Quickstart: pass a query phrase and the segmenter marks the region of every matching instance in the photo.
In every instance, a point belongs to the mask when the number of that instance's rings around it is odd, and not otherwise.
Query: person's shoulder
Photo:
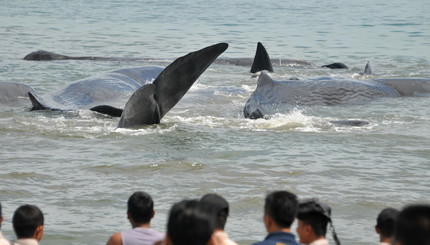
[[[121,232],[116,232],[118,233],[114,233],[110,238],[107,243],[107,245],[122,245],[122,243]]]

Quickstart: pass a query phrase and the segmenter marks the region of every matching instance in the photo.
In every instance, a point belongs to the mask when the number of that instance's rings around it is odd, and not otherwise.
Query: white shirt
[[[19,239],[15,241],[13,241],[13,244],[16,245],[38,245],[38,241],[37,240],[32,238],[27,238],[29,239]]]
[[[9,240],[8,240],[4,238],[2,233],[1,232],[0,230],[0,245],[10,245],[10,244]]]
[[[316,240],[309,244],[310,245],[329,245],[329,243],[327,239],[323,238],[321,239]]]
[[[238,245],[237,243],[229,239],[227,233],[221,230],[216,230],[213,235],[218,242],[223,245]]]

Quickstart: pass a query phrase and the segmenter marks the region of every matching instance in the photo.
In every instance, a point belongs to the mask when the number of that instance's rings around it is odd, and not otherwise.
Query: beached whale
[[[8,97],[4,96],[5,103],[14,99],[14,96],[22,96],[26,91],[33,105],[32,110],[74,110],[87,109],[114,116],[121,117],[118,127],[132,127],[138,125],[157,124],[169,110],[175,106],[197,79],[216,58],[227,49],[228,43],[219,43],[188,54],[177,59],[165,68],[157,66],[149,66],[117,70],[106,74],[98,75],[77,81],[56,92],[42,96],[37,95],[32,89],[25,85],[6,83],[0,83],[0,91],[7,91]],[[124,106],[121,100],[130,96],[132,94]]]
[[[83,60],[116,61],[148,61],[167,60],[160,58],[135,58],[109,57],[87,56],[69,56],[55,53],[43,50],[32,52],[27,55],[22,59],[30,61],[44,61],[67,60]],[[252,66],[255,61],[257,57],[252,58],[227,58],[223,57],[215,59],[214,63],[219,64],[242,66],[248,67]],[[303,66],[308,66],[312,64],[311,62],[303,60],[297,59],[286,59],[282,58],[276,59],[272,59],[268,58],[271,66],[292,66],[296,65]],[[262,44],[258,43],[256,55],[259,55],[258,59],[265,60],[261,62],[266,62],[265,52],[267,56],[267,53]],[[255,73],[258,68],[256,66],[252,72]]]
[[[257,87],[247,101],[243,110],[245,118],[255,119],[262,118],[266,118],[271,115],[288,111],[294,106],[301,105],[305,106],[322,105],[342,105],[362,103],[381,97],[391,97],[421,95],[430,95],[430,78],[385,78],[377,79],[357,80],[339,77],[322,77],[277,81],[273,79],[265,72],[262,71],[258,79]],[[371,70],[368,62],[364,74],[369,74]]]

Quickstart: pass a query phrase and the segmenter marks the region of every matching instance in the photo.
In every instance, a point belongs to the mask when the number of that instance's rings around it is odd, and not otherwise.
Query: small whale
[[[74,110],[87,109],[116,117],[121,117],[117,127],[126,128],[150,124],[157,124],[169,110],[175,106],[204,71],[212,64],[214,60],[228,48],[228,43],[219,43],[188,54],[175,60],[165,68],[157,66],[148,66],[116,70],[105,74],[97,75],[77,81],[56,92],[42,96],[37,95],[35,91],[25,85],[6,83],[0,83],[0,91],[9,95],[4,97],[5,103],[13,100],[27,92],[33,106],[31,110]],[[116,107],[118,100],[130,97],[123,108]],[[62,56],[50,56],[60,60]],[[38,56],[45,59],[46,57]]]

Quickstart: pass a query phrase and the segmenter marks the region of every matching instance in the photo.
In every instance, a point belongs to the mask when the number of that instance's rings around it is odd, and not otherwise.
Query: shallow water
[[[0,195],[5,217],[1,230],[8,238],[14,238],[11,223],[12,212],[23,203],[37,204],[45,214],[46,223],[43,244],[104,244],[111,234],[130,227],[126,217],[126,200],[135,190],[145,190],[154,197],[157,212],[151,226],[164,232],[169,207],[175,202],[185,198],[197,198],[208,192],[218,192],[230,202],[231,212],[227,226],[229,237],[243,245],[263,239],[266,233],[262,221],[262,207],[266,193],[278,189],[290,190],[300,197],[318,197],[332,206],[334,225],[343,244],[374,244],[378,241],[374,229],[377,212],[388,206],[400,208],[409,203],[428,202],[430,166],[429,97],[382,98],[365,104],[348,106],[295,108],[289,113],[276,115],[269,120],[249,120],[243,118],[242,109],[249,95],[255,88],[257,79],[248,73],[249,67],[213,64],[200,78],[178,105],[164,117],[161,124],[134,129],[116,129],[118,119],[109,118],[86,111],[60,113],[28,111],[29,102],[23,99],[18,106],[0,106]],[[264,44],[272,58],[304,59],[313,62],[312,66],[275,67],[274,78],[333,76],[362,79],[359,75],[367,61],[371,62],[374,77],[430,77],[430,22],[428,1],[354,1],[340,4],[336,1],[315,2],[227,1],[111,1],[1,1],[0,10],[0,81],[27,83],[41,94],[55,90],[75,80],[115,69],[146,65],[166,65],[176,57],[218,42],[228,42],[231,46],[221,57],[253,57],[258,40]],[[31,62],[21,60],[25,55],[40,49],[73,56],[143,57],[163,58],[158,61],[75,61]],[[329,120],[362,119],[371,123],[364,127],[338,127],[331,125]],[[326,70],[318,67],[332,62],[345,62],[351,70]]]

